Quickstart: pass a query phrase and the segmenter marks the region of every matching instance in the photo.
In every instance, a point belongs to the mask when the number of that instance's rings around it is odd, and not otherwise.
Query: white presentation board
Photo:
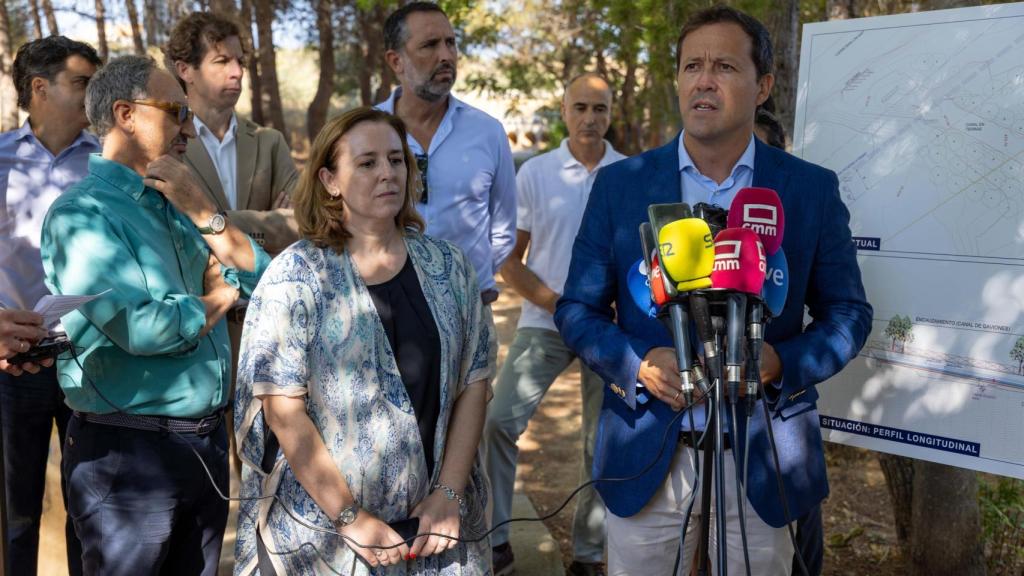
[[[840,375],[819,386],[822,429],[827,440],[1024,479],[1024,130],[1024,2],[989,6],[811,24],[804,26],[793,153],[838,173],[842,198],[851,212],[851,223],[868,298],[875,310],[873,330],[862,353]]]

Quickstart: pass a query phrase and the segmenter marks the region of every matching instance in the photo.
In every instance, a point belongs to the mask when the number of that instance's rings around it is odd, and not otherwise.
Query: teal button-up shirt
[[[205,308],[199,297],[204,294],[203,279],[211,251],[194,225],[155,189],[145,187],[141,176],[128,167],[93,154],[89,160],[89,174],[53,203],[43,223],[41,250],[47,286],[55,294],[86,295],[112,291],[63,318],[64,327],[78,351],[78,359],[58,359],[59,380],[70,408],[83,412],[108,413],[117,411],[103,397],[129,413],[178,417],[203,417],[227,405],[232,353],[224,319],[201,339],[199,334],[205,323]],[[248,298],[270,260],[268,255],[250,239],[256,262],[253,273],[222,266],[224,278]]]

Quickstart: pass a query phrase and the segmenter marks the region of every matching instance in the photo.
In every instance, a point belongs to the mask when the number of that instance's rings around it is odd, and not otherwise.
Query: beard
[[[436,102],[448,96],[456,78],[456,70],[454,66],[447,64],[442,64],[436,69],[432,71],[430,77],[424,82],[415,85],[414,92],[420,99],[430,102]],[[442,72],[449,72],[452,78],[451,81],[444,80],[440,81],[435,78]]]

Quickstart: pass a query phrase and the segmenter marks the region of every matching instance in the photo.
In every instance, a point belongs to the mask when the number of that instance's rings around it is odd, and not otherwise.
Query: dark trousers
[[[824,550],[822,514],[820,503],[797,520],[796,535],[797,549],[795,553],[801,556],[808,571],[808,576],[818,576],[822,573]],[[792,575],[802,575],[795,557],[792,568]]]
[[[69,423],[64,458],[70,513],[83,548],[82,560],[85,574],[110,576],[179,575],[216,576],[228,511],[228,502],[219,497],[192,449],[198,452],[222,492],[228,494],[227,439],[223,422],[210,434],[201,437],[193,433],[179,436],[169,432],[150,432],[86,422],[76,414]]]
[[[8,539],[7,544],[9,574],[34,575],[37,571],[39,535],[51,433],[55,421],[62,447],[71,411],[64,403],[64,396],[59,387],[54,367],[42,369],[38,374],[26,374],[16,377],[0,372],[0,418],[2,422]],[[76,576],[81,574],[81,548],[69,517],[65,525],[69,574]],[[65,480],[62,474],[62,494]]]

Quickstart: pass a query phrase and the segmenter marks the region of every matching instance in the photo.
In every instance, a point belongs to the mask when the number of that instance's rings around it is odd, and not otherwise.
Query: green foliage
[[[892,349],[895,349],[897,341],[903,344],[914,341],[913,326],[912,319],[908,316],[901,316],[896,313],[890,320],[883,334],[892,340]]]
[[[1007,478],[1000,478],[992,482],[979,482],[979,504],[982,516],[982,526],[986,544],[986,555],[989,575],[1018,575],[1024,572],[1024,481]]]
[[[1018,372],[1024,374],[1024,336],[1022,336],[1017,339],[1014,346],[1010,352],[1010,358],[1018,361]]]

